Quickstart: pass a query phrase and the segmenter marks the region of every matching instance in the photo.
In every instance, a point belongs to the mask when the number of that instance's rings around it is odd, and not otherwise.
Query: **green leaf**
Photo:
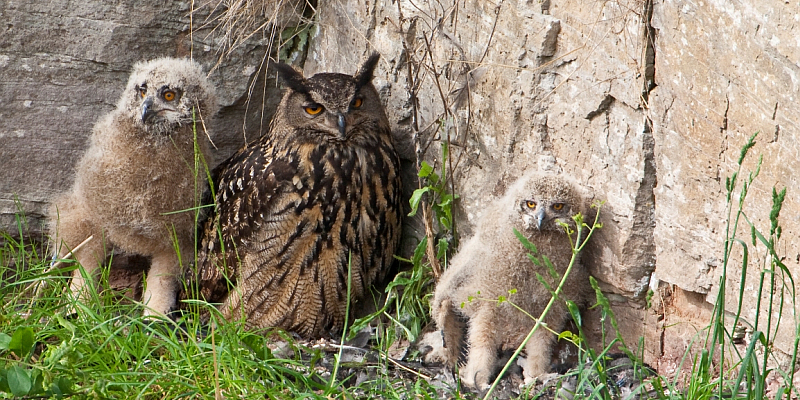
[[[51,388],[51,392],[57,396],[61,397],[72,394],[73,383],[68,378],[64,377],[59,377],[53,381]]]
[[[546,255],[542,255],[542,259],[551,277],[557,281],[561,279],[562,277],[556,270],[554,266]]]
[[[449,156],[449,146],[447,141],[443,141],[445,142],[442,142],[442,168],[441,173],[443,177],[446,177],[446,170],[447,160]]]
[[[499,296],[498,297],[498,302],[501,303],[505,302],[507,300],[506,296],[501,295]]]
[[[420,169],[418,173],[418,176],[424,178],[429,176],[433,171],[433,167],[423,160]]]
[[[8,393],[10,392],[10,388],[8,387],[7,376],[7,370],[3,369],[0,369],[0,394],[4,393]]]
[[[441,216],[439,219],[439,222],[443,228],[444,227],[447,230],[451,230],[452,228],[450,220],[445,216]]]
[[[11,393],[16,396],[20,396],[27,395],[30,391],[32,384],[30,377],[26,371],[20,367],[15,365],[8,370],[6,376]]]
[[[446,255],[446,252],[449,246],[449,241],[445,239],[439,239],[438,243],[437,244],[437,259],[441,260],[445,260],[444,259]]]
[[[534,255],[536,255],[538,252],[534,244],[533,244],[523,235],[515,228],[514,227],[513,231],[515,235],[521,242],[526,249]]]
[[[637,357],[630,351],[624,341],[620,332],[619,325],[611,308],[610,303],[599,287],[597,280],[591,276],[589,278],[590,284],[594,291],[596,296],[596,300],[606,318],[608,318],[620,343],[620,348],[629,358],[634,359]]]
[[[34,343],[34,333],[32,327],[26,327],[24,328],[19,328],[13,335],[9,344],[8,348],[21,358],[26,356],[30,351]]]
[[[45,393],[44,384],[44,377],[41,371],[42,370],[34,369],[30,371],[30,379],[32,383],[31,388],[28,393],[32,395],[37,394],[41,394]]]
[[[551,294],[552,295],[554,295],[554,290],[550,285],[544,278],[542,275],[537,272],[536,271],[535,275],[537,279]]]
[[[4,333],[0,333],[0,350],[7,350],[9,349],[9,345],[11,341],[11,336],[8,335]]]
[[[527,254],[527,255],[529,259],[535,266],[539,267],[541,266],[541,262],[538,257],[535,256],[531,254]]]
[[[575,337],[573,333],[569,331],[562,331],[558,336],[558,340],[560,340],[566,338],[573,340]]]
[[[454,199],[458,197],[451,194],[446,194],[441,197],[441,201],[438,205],[442,208],[444,209],[452,204],[454,200]]]
[[[416,248],[412,257],[412,264],[416,266],[416,265],[420,265],[422,259],[426,252],[427,244],[427,236],[424,236],[421,241]]]
[[[432,172],[427,178],[431,183],[435,185],[439,183],[441,177],[434,172]],[[436,190],[438,189],[435,187],[433,187],[434,190],[441,191],[441,189]]]
[[[567,300],[566,303],[570,314],[577,325],[580,326],[582,325],[582,319],[579,308],[578,308],[577,304],[570,300]]]
[[[260,335],[256,335],[247,333],[241,338],[242,342],[250,348],[253,352],[256,358],[263,360],[272,358],[272,353],[270,349],[266,345],[264,336]]]
[[[421,188],[414,191],[409,201],[412,211],[407,215],[412,218],[416,213],[423,195],[431,189],[427,186],[422,188]]]
[[[56,320],[58,321],[60,325],[70,331],[70,333],[75,334],[76,328],[76,326],[61,315],[61,313],[56,313],[55,316]]]

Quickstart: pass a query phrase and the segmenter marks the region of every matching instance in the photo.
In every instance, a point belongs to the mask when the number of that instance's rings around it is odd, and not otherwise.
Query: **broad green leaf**
[[[44,377],[40,369],[33,369],[29,371],[30,375],[31,387],[28,392],[31,395],[41,394],[45,393],[44,384]]]
[[[34,333],[32,327],[25,327],[23,328],[19,328],[13,335],[9,344],[8,348],[20,357],[25,357],[30,351],[34,343]]]
[[[433,167],[423,160],[420,169],[418,173],[418,176],[424,178],[429,176],[433,171]]]
[[[71,332],[70,333],[74,334],[76,330],[76,326],[61,315],[61,313],[56,313],[55,316],[56,320],[58,321],[61,326],[69,330]]]
[[[10,392],[10,388],[8,387],[7,376],[7,370],[3,369],[0,369],[0,394],[4,393],[8,393]]]
[[[423,195],[431,189],[427,186],[422,188],[421,188],[414,191],[409,201],[412,211],[408,215],[410,218],[416,214],[418,207]]]
[[[16,396],[22,396],[27,395],[30,391],[32,384],[30,377],[26,371],[20,367],[15,365],[8,370],[6,376],[11,393]]]
[[[70,395],[72,392],[73,383],[68,378],[64,377],[59,377],[53,381],[51,388],[52,393],[59,397],[64,397],[62,396]]]
[[[432,172],[427,178],[430,182],[434,184],[434,185],[439,183],[441,177],[434,172]],[[438,189],[434,187],[434,190],[440,191],[442,189]]]
[[[11,341],[11,336],[8,335],[4,333],[0,333],[0,350],[7,350],[9,349],[9,345]]]

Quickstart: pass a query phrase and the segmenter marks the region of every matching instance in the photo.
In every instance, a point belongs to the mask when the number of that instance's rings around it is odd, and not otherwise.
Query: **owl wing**
[[[236,283],[236,274],[239,262],[239,255],[246,251],[246,238],[252,234],[260,208],[270,202],[282,185],[288,183],[285,175],[290,173],[284,162],[272,162],[271,148],[263,141],[254,143],[236,153],[218,167],[215,172],[218,176],[217,192],[215,199],[216,209],[206,222],[202,234],[202,242],[198,253],[197,268],[183,272],[187,292],[195,291],[196,295],[184,294],[182,298],[200,298],[210,302],[220,302]],[[292,181],[289,174],[288,182]]]

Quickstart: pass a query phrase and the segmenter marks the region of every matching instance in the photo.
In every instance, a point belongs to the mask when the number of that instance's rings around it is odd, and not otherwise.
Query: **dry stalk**
[[[406,32],[403,31],[402,22],[404,19],[399,1],[398,3],[398,10],[400,17],[400,31],[402,39],[402,45],[407,57],[407,68],[409,91],[412,107],[412,125],[416,156],[417,169],[421,168],[421,162],[427,149],[427,146],[423,149],[420,143],[418,120],[418,102],[416,96],[416,91],[419,87],[420,82],[419,78],[420,66],[422,62],[431,54],[429,45],[423,56],[423,61],[417,62],[413,59],[413,55],[409,48],[406,38]],[[426,255],[430,264],[434,279],[437,281],[442,272],[441,266],[436,257],[435,242],[435,237],[433,227],[432,208],[428,201],[423,201],[421,205],[426,238],[427,238]],[[422,182],[418,181],[418,188],[422,188]],[[416,75],[413,70],[415,65],[417,68]]]
[[[433,378],[422,373],[414,370],[401,364],[401,363],[391,357],[385,356],[386,361],[387,360],[399,368],[415,375],[428,381],[429,381]]]
[[[433,230],[433,225],[431,205],[429,203],[425,202],[422,207],[425,230],[427,239],[426,254],[432,270],[436,282],[443,271],[439,262],[436,256],[435,241],[435,236]]]

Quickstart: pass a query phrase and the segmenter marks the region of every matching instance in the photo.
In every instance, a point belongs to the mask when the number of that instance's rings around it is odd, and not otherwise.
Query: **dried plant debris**
[[[269,38],[271,43],[277,39],[285,42],[287,38],[281,33],[288,28],[301,26],[309,23],[314,14],[316,1],[304,0],[212,0],[208,5],[215,11],[208,23],[215,27],[216,33],[223,38],[224,43],[222,47],[223,51],[231,51],[252,37],[260,37]]]

